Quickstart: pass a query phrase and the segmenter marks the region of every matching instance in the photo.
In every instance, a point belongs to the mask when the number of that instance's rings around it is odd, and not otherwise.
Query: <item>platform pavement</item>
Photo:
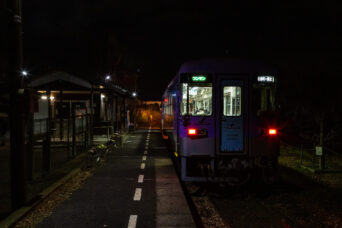
[[[150,134],[146,131],[139,131],[137,132],[128,134],[122,147],[108,155],[106,163],[102,166],[98,168],[92,177],[89,178],[80,189],[74,192],[70,198],[55,208],[51,216],[45,219],[38,227],[112,227],[116,228],[123,227],[147,227],[151,228],[156,227],[160,228],[175,227],[195,227],[193,220],[182,189],[171,161],[168,155],[167,150],[161,138],[160,133],[152,131]]]

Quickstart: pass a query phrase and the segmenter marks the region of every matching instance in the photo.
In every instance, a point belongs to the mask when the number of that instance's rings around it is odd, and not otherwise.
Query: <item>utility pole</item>
[[[8,28],[9,40],[8,56],[9,62],[9,68],[8,77],[10,92],[10,140],[11,150],[10,148],[11,156],[11,197],[12,209],[16,209],[24,205],[26,201],[26,181],[27,177],[26,168],[26,143],[27,139],[25,126],[27,117],[28,110],[25,110],[24,93],[23,78],[19,75],[22,68],[23,59],[22,48],[22,29],[21,6],[21,0],[8,0],[7,4],[9,12],[9,24]]]

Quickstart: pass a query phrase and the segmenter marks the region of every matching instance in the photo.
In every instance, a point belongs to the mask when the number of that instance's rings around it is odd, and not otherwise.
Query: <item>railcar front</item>
[[[276,112],[276,78],[274,69],[249,62],[239,62],[210,60],[210,61],[191,62],[183,65],[175,79],[164,95],[164,101],[172,99],[172,133],[169,139],[173,141],[172,146],[176,156],[180,163],[181,180],[186,181],[217,181],[237,185],[245,183],[255,170],[276,169],[279,144],[277,136]],[[167,109],[165,104],[163,112]]]

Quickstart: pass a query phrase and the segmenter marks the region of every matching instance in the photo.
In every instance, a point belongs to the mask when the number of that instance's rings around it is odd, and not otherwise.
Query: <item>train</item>
[[[185,62],[167,87],[162,97],[161,110],[161,128],[162,136],[166,140],[179,172],[181,181],[226,183],[233,186],[245,184],[254,176],[259,176],[265,179],[273,179],[278,168],[279,142],[277,89],[278,79],[277,70],[271,65],[255,61],[235,59],[204,59]]]

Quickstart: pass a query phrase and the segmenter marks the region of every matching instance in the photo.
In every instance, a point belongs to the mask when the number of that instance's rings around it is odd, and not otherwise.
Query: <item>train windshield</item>
[[[254,113],[258,116],[259,116],[266,113],[271,113],[276,111],[276,104],[275,87],[273,86],[264,86],[254,85],[253,92],[253,105]]]
[[[182,83],[182,94],[181,111],[181,115],[202,116],[210,116],[212,113],[212,84],[210,83]]]

